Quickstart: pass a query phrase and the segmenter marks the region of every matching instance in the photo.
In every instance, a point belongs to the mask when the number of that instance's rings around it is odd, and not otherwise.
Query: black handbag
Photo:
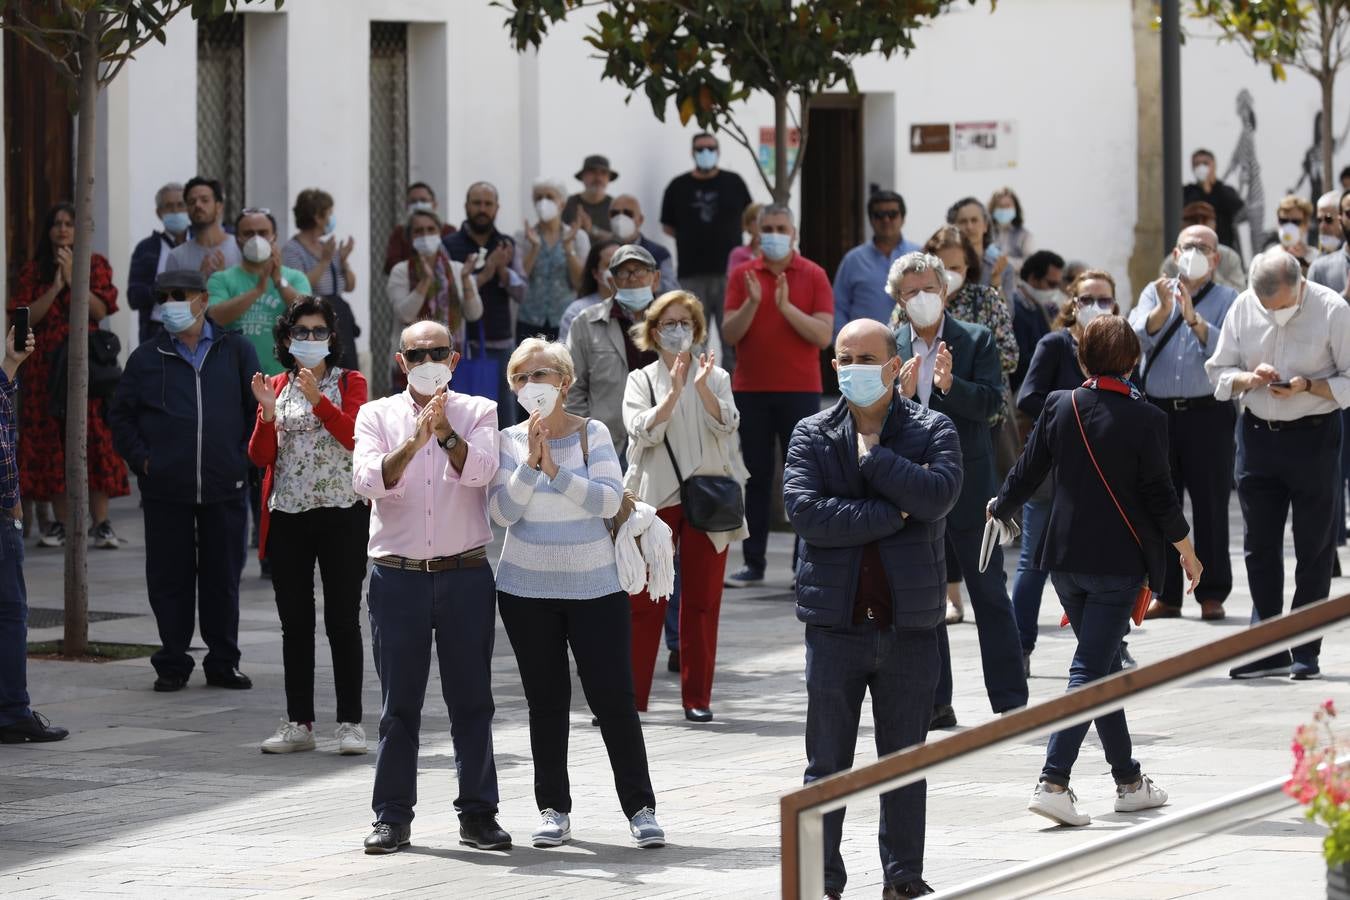
[[[691,526],[698,530],[706,532],[730,532],[740,528],[744,520],[744,497],[741,485],[734,479],[726,476],[704,475],[692,476],[686,480],[682,475],[667,436],[663,441],[680,486],[680,495],[684,516]],[[656,406],[653,384],[649,376],[644,373],[648,384],[652,407]]]

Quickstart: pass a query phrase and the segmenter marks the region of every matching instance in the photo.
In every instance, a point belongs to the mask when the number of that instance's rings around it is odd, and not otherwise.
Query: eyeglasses
[[[875,219],[879,219],[892,220],[900,218],[901,214],[899,210],[875,210],[870,213],[870,218]]]
[[[1191,250],[1208,254],[1216,252],[1214,248],[1203,243],[1195,242],[1189,242],[1179,246],[1182,251],[1186,251]]]
[[[1077,304],[1081,307],[1086,307],[1096,305],[1100,310],[1109,311],[1115,302],[1113,297],[1094,297],[1090,295],[1083,295],[1075,298]]]
[[[617,282],[631,282],[643,279],[650,278],[651,270],[644,267],[634,267],[632,268],[624,268],[611,273]]]
[[[630,218],[636,220],[638,214],[635,210],[612,208],[610,212],[611,217],[617,215],[622,215]]]
[[[552,375],[563,375],[559,370],[552,368],[541,368],[528,372],[517,372],[512,374],[509,379],[511,386],[517,388],[524,386],[528,382],[536,383],[545,382]]]
[[[332,332],[327,326],[316,326],[312,328],[296,325],[289,328],[289,336],[294,340],[316,340],[320,341],[327,340],[330,336]]]
[[[1301,226],[1304,224],[1304,220],[1300,218],[1297,219],[1284,217],[1278,217],[1276,222],[1280,225],[1292,224],[1297,226]]]
[[[199,296],[200,292],[190,292],[179,289],[175,289],[165,292],[160,292],[158,298],[161,303],[170,301],[183,302],[187,302],[192,300]]]
[[[433,361],[441,362],[446,360],[451,356],[452,348],[448,346],[439,346],[430,348],[408,348],[401,350],[401,354],[410,365],[418,365],[429,357]]]
[[[1317,220],[1321,223],[1326,224],[1334,223],[1337,217],[1333,214],[1326,214],[1324,215],[1319,215]]]

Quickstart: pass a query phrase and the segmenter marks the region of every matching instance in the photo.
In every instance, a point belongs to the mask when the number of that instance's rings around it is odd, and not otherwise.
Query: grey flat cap
[[[617,270],[622,264],[634,259],[653,271],[659,267],[651,253],[643,247],[636,243],[622,246],[613,254],[609,267],[610,272]]]
[[[207,288],[206,279],[199,270],[192,269],[164,271],[158,275],[155,281],[155,292],[160,293],[166,293],[175,290],[193,293],[205,292]]]

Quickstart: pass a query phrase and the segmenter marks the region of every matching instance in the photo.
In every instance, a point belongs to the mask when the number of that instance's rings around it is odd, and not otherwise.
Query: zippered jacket
[[[249,382],[260,367],[252,344],[239,333],[213,324],[214,336],[198,370],[179,353],[167,331],[140,345],[130,356],[108,412],[115,446],[137,477],[142,496],[154,500],[200,504],[218,502],[238,496],[247,483],[249,464],[246,448],[254,426],[256,405]]]

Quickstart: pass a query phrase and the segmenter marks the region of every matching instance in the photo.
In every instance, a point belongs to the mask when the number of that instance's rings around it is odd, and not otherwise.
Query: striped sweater
[[[596,419],[588,422],[589,469],[583,462],[579,433],[549,441],[551,455],[559,470],[553,479],[528,465],[528,422],[503,430],[500,448],[500,466],[489,489],[488,510],[493,521],[508,528],[496,576],[498,591],[531,598],[592,599],[621,591],[614,547],[603,520],[616,515],[622,496],[622,471],[607,427]]]

